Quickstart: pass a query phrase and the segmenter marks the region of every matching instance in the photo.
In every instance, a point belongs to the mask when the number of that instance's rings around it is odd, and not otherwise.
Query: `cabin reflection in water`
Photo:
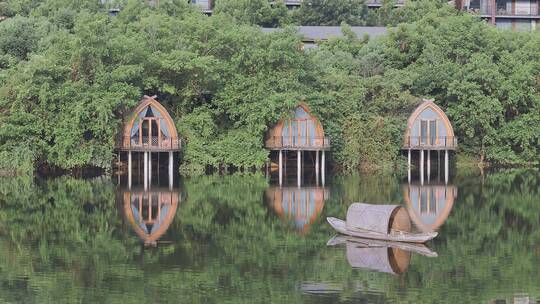
[[[148,191],[140,188],[120,190],[123,204],[123,214],[125,218],[142,241],[147,246],[156,246],[158,241],[165,233],[174,219],[179,201],[180,197],[180,193],[176,190],[165,188],[154,188]]]
[[[322,211],[324,206],[324,202],[329,196],[329,192],[328,188],[322,187],[280,187],[272,186],[266,190],[266,198],[269,205],[276,212],[280,218],[294,221],[295,228],[302,234],[308,232],[311,224],[315,221]]]
[[[418,229],[424,232],[432,232],[438,229],[447,219],[453,207],[454,202],[457,196],[457,187],[440,183],[434,183],[421,185],[420,183],[406,183],[402,185],[404,199],[408,209],[410,217]]]

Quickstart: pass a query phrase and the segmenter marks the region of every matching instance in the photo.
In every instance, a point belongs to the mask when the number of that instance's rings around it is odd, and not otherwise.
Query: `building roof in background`
[[[339,26],[298,26],[297,28],[299,33],[303,36],[303,41],[307,42],[322,41],[328,40],[333,37],[343,37],[342,28]],[[358,38],[362,38],[364,35],[368,35],[371,39],[379,36],[384,35],[388,32],[388,28],[384,27],[374,27],[352,26],[351,29],[357,36]],[[281,28],[262,28],[263,33],[270,33],[281,30]]]

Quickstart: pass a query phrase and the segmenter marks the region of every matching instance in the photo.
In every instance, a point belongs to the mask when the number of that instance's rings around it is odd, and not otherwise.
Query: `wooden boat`
[[[411,227],[411,222],[408,213],[403,207],[396,205],[375,205],[359,203],[353,203],[349,208],[347,212],[347,216],[345,221],[332,217],[326,217],[329,224],[339,233],[351,236],[370,239],[391,241],[396,242],[424,243],[432,239],[437,236],[437,232],[423,233],[410,233]]]

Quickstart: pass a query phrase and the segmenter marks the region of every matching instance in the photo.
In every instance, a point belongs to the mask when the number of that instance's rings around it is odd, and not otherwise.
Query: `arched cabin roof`
[[[408,119],[406,128],[404,136],[404,148],[410,148],[415,144],[411,144],[410,136],[417,136],[414,134],[410,134],[414,127],[414,124],[422,113],[427,109],[433,110],[444,125],[445,127],[445,136],[452,139],[452,143],[448,143],[444,148],[454,149],[457,144],[452,124],[444,111],[436,104],[435,105],[434,99],[423,99],[422,101],[414,110],[410,115]],[[432,146],[441,146],[437,144]]]
[[[129,136],[134,123],[139,114],[149,106],[151,106],[159,111],[162,116],[167,124],[169,128],[171,138],[178,139],[178,135],[174,121],[168,112],[155,98],[155,96],[150,97],[145,95],[137,107],[133,110],[129,116],[128,122],[125,124],[124,131],[124,135]]]
[[[143,151],[148,150],[161,150],[163,151],[180,150],[180,142],[174,121],[164,106],[159,103],[155,98],[155,96],[150,97],[145,95],[134,110],[128,115],[122,126],[121,138],[117,142],[117,148],[121,150],[139,150]],[[141,118],[141,113],[150,107],[152,109],[152,113],[157,117],[160,124],[163,121],[165,128],[162,124],[161,130],[166,129],[167,133],[166,136],[158,134],[159,139],[157,144],[149,144],[145,142],[143,144],[142,139],[137,140],[133,135],[132,131],[136,123],[139,124]]]
[[[330,141],[325,135],[323,127],[317,117],[313,115],[308,105],[303,102],[301,102],[294,108],[292,116],[283,118],[266,133],[265,147],[272,150],[290,149],[295,150],[324,150],[330,148]],[[290,140],[286,139],[287,135],[283,136],[283,131],[291,121],[305,121],[303,120],[311,121],[313,124],[314,134],[306,133],[305,139],[296,141],[291,138],[294,137],[301,138],[297,133],[297,135],[292,135]],[[302,109],[307,115],[307,117],[295,117],[297,109]],[[306,131],[310,128],[306,127]]]

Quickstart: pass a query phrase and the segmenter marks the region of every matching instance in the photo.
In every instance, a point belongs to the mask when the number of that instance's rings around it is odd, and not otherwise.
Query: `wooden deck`
[[[418,136],[411,136],[405,138],[405,143],[403,147],[404,150],[456,150],[458,145],[457,137],[448,137],[424,138],[422,139]]]
[[[330,138],[326,137],[307,137],[291,136],[293,137],[285,136],[272,136],[266,140],[265,147],[271,150],[289,150],[312,151],[329,150],[331,146]]]
[[[164,152],[177,151],[181,150],[181,139],[161,138],[157,136],[151,136],[153,137],[132,138],[128,137],[124,137],[118,140],[115,146],[116,150],[123,151],[132,151],[143,152],[147,151],[158,152]]]

